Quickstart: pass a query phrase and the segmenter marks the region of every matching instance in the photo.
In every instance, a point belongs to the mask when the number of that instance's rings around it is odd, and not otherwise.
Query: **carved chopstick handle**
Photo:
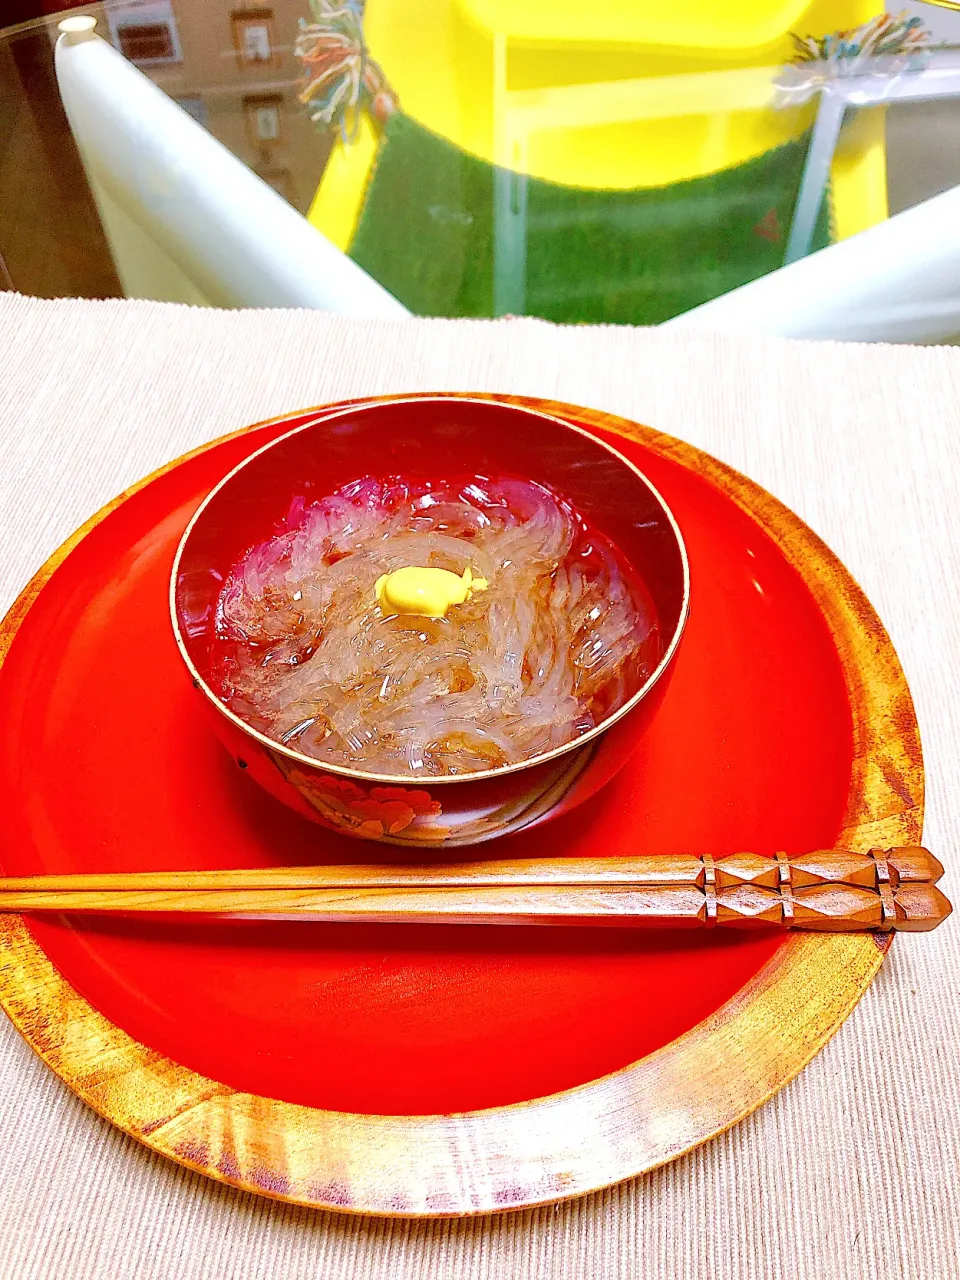
[[[935,857],[920,846],[884,850],[874,849],[865,854],[826,849],[792,857],[779,852],[773,859],[744,853],[716,862],[705,858],[704,911],[707,922],[727,925],[770,924],[819,932],[842,932],[865,929],[883,931],[928,931],[944,921],[953,909],[936,884],[944,869]]]
[[[885,931],[927,931],[936,927],[950,915],[952,907],[942,892],[930,882],[902,882],[896,889],[886,885],[870,888],[842,883],[819,884],[797,889],[772,889],[750,886],[705,891],[704,916],[714,916],[717,925],[743,926],[757,924],[769,924],[818,932]]]
[[[716,887],[749,884],[759,887],[800,889],[816,885],[841,884],[876,889],[888,884],[893,890],[906,883],[936,883],[943,874],[943,865],[927,850],[919,846],[890,849],[873,849],[866,853],[832,849],[793,855],[781,853],[769,857],[748,853],[731,855],[715,861],[708,856],[700,860],[706,865],[702,883],[709,881],[711,865],[715,870]]]

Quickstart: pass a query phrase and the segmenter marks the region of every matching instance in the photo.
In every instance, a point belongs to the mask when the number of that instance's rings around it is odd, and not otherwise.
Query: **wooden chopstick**
[[[914,848],[862,854],[831,850],[787,858],[742,854],[715,861],[708,856],[591,860],[543,860],[392,867],[368,866],[56,876],[0,879],[0,912],[150,912],[307,919],[348,922],[638,925],[673,927],[756,924],[834,932],[932,929],[951,913],[950,903],[934,885],[943,868],[925,849]]]
[[[315,889],[152,890],[31,892],[0,893],[0,912],[152,912],[309,919],[339,922],[588,924],[681,927],[704,925],[768,925],[837,932],[871,929],[932,930],[950,913],[951,907],[939,889],[929,882],[906,882],[883,896],[878,890],[845,884],[821,884],[792,891],[748,885],[721,889],[689,885],[609,886],[560,885]]]
[[[668,885],[703,885],[711,879],[720,887],[747,883],[771,888],[787,881],[796,887],[821,883],[844,883],[874,887],[883,882],[936,882],[944,872],[941,863],[928,851],[920,846],[860,853],[843,850],[821,850],[799,855],[767,857],[749,853],[729,855],[716,860],[704,855],[656,855],[621,858],[550,858],[452,863],[330,865],[302,867],[101,873],[82,873],[0,878],[0,895],[22,892],[224,891],[229,890],[318,889],[560,885],[607,887],[618,884],[637,886]]]
[[[102,891],[163,890],[203,891],[233,889],[259,890],[429,886],[566,884],[661,883],[695,883],[704,870],[701,860],[692,856],[681,855],[662,858],[556,859],[484,861],[460,863],[330,865],[223,870],[72,874],[0,879],[0,892],[50,890]]]

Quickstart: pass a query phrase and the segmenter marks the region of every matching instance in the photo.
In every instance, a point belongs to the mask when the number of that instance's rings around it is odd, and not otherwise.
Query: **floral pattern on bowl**
[[[558,807],[595,754],[591,743],[580,750],[525,772],[525,786],[518,792],[511,781],[477,779],[466,792],[461,788],[447,788],[449,803],[444,807],[427,789],[381,784],[366,785],[341,776],[300,766],[279,752],[264,751],[284,779],[312,809],[317,822],[348,836],[406,846],[439,848],[478,843],[517,830],[543,819]]]
[[[313,774],[295,766],[284,770],[288,779],[315,808],[328,825],[347,834],[371,839],[396,838],[405,833],[405,839],[420,843],[441,842],[448,834],[447,829],[430,821],[442,815],[442,807],[426,790],[387,786],[362,787],[349,779],[322,773]]]

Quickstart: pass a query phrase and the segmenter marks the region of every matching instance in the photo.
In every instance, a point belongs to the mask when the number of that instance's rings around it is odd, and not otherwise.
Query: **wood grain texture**
[[[795,890],[748,885],[729,887],[681,885],[557,885],[314,889],[94,890],[0,893],[0,913],[172,914],[351,923],[572,926],[647,928],[763,927],[837,933],[932,930],[949,917],[952,907],[936,885],[920,882],[876,889],[840,883],[815,885]]]
[[[520,1104],[451,1116],[392,1117],[323,1111],[233,1091],[145,1048],[93,1009],[58,973],[17,916],[0,920],[0,1001],[30,1044],[63,1080],[101,1114],[157,1151],[218,1180],[281,1199],[348,1211],[400,1216],[477,1214],[558,1200],[602,1187],[661,1165],[738,1122],[794,1077],[835,1032],[876,974],[890,940],[882,935],[791,936],[767,966],[715,1014],[656,1053],[581,1088]],[[576,420],[635,438],[705,476],[770,532],[814,595],[835,639],[853,712],[856,757],[839,844],[853,851],[918,844],[922,831],[924,774],[916,720],[906,680],[888,637],[865,596],[821,540],[792,512],[748,479],[685,443],[609,415],[577,409]],[[0,627],[0,660],[36,594],[81,535],[76,535],[35,576]],[[510,398],[562,416],[573,410],[557,402]]]
[[[0,878],[0,897],[16,893],[240,890],[464,887],[541,885],[648,886],[714,884],[719,887],[749,884],[770,887],[837,883],[877,888],[885,882],[895,887],[902,882],[938,882],[943,874],[943,865],[924,847],[873,849],[861,854],[850,850],[818,850],[806,854],[766,856],[743,852],[715,859],[710,855],[685,854],[600,858],[577,857],[392,864],[375,863],[228,869],[66,874]]]
[[[826,849],[792,859],[782,853],[772,858],[748,853],[722,858],[684,855],[609,859],[541,859],[409,867],[368,865],[191,872],[124,873],[0,878],[0,912],[175,913],[345,922],[561,925],[652,928],[769,927],[827,932],[884,931],[928,931],[945,921],[953,908],[933,883],[942,876],[943,866],[923,848],[856,852]]]

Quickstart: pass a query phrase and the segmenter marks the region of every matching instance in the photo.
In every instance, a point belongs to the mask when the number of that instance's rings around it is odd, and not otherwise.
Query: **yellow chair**
[[[815,105],[776,111],[772,105],[774,76],[792,54],[791,32],[817,35],[862,24],[876,13],[876,0],[741,0],[735,11],[712,0],[688,0],[658,7],[642,0],[608,0],[594,8],[567,0],[404,0],[366,0],[365,31],[370,53],[381,65],[407,117],[464,151],[505,171],[587,191],[664,189],[712,174],[732,171],[805,134],[812,124]],[[887,217],[883,107],[862,112],[844,129],[831,169],[832,237],[843,239]],[[340,249],[350,250],[378,154],[378,136],[365,116],[355,141],[335,145],[308,216]],[[501,303],[510,301],[510,228],[502,234]]]

